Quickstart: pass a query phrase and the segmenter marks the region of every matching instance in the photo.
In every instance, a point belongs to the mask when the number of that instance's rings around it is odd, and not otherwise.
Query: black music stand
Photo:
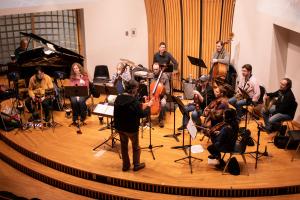
[[[95,147],[93,148],[93,152],[94,151],[100,147],[104,145],[107,145],[113,149],[114,149],[114,146],[117,140],[120,140],[117,138],[116,137],[118,133],[115,131],[114,131],[112,123],[113,123],[113,120],[111,120],[111,124],[110,129],[111,129],[111,133],[110,137],[106,139],[106,140]],[[93,114],[95,114],[101,116],[107,117],[112,119],[113,117],[113,112],[109,113],[108,111],[107,113],[108,109],[104,110],[100,113],[96,113],[94,109]],[[101,106],[102,105],[108,107],[114,107],[110,105],[101,104],[97,104]],[[116,149],[116,151],[118,152],[120,159],[121,157],[120,152]],[[111,140],[111,145],[107,143]],[[95,110],[97,108],[96,106]]]
[[[86,86],[65,86],[65,95],[66,97],[81,96],[88,96],[88,87]],[[80,128],[80,124],[78,121],[77,126],[77,134],[82,134],[82,132]],[[70,127],[72,125],[71,123]]]
[[[267,151],[267,146],[265,146],[265,150],[264,152],[260,152],[259,150],[260,140],[260,133],[262,129],[262,125],[258,122],[257,121],[256,119],[253,120],[256,122],[258,131],[257,134],[257,142],[256,151],[248,152],[246,153],[249,154],[254,158],[255,158],[255,170],[257,167],[258,159],[262,157],[263,156],[269,156],[268,152]]]
[[[191,56],[187,56],[191,64],[199,67],[199,77],[202,75],[201,68],[207,69],[207,67],[204,62],[201,58],[196,58]]]
[[[176,133],[175,130],[175,126],[176,118],[175,113],[176,115],[176,109],[175,104],[177,104],[177,99],[175,98],[179,98],[172,95],[167,95],[167,100],[168,98],[169,102],[173,102],[174,104],[174,109],[173,124],[173,134],[164,135],[164,137],[173,137],[178,143],[179,141],[178,136],[182,133]]]
[[[97,96],[99,93],[99,97],[102,94],[107,96],[108,97],[110,95],[118,95],[118,92],[115,86],[113,86],[105,84],[96,84],[94,85]],[[108,120],[108,116],[107,118],[107,124],[106,126],[99,129],[99,131],[105,130],[106,129],[110,129],[112,121],[109,124]],[[103,116],[102,119],[103,121]]]
[[[190,168],[191,173],[193,173],[192,166],[192,159],[196,160],[203,161],[203,159],[197,158],[191,155],[191,151],[192,145],[191,140],[192,142],[192,136],[190,132],[189,137],[189,145],[185,145],[187,149],[188,148],[189,148],[189,152],[187,156],[176,160],[173,162],[178,162],[182,160],[188,159],[188,161]]]
[[[161,64],[159,65],[161,69],[164,68],[164,72],[169,73],[170,75],[169,79],[170,93],[172,96],[173,92],[173,87],[172,74],[174,70],[174,65],[170,63],[171,64]]]
[[[188,119],[189,121],[190,117],[189,114],[185,111],[185,107],[183,103],[182,102],[179,97],[177,97],[173,96],[172,98],[177,105],[178,105],[179,109],[183,116],[186,116]],[[175,146],[170,148],[175,149],[182,149],[185,153],[187,156],[187,152],[186,150],[189,146],[190,145],[185,145],[185,141],[184,143],[185,137],[185,128],[183,128],[182,136],[183,140],[182,138],[182,145],[180,146]],[[175,126],[175,123],[174,124]]]

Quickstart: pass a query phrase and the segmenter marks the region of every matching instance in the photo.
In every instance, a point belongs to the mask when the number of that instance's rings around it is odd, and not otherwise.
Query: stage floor
[[[141,161],[146,163],[146,168],[137,172],[130,171],[126,172],[121,172],[122,162],[116,150],[120,150],[120,145],[118,141],[113,151],[109,146],[105,145],[93,151],[93,148],[101,143],[110,136],[110,129],[99,131],[98,129],[104,126],[100,124],[97,116],[93,115],[87,118],[86,125],[81,128],[83,134],[80,135],[76,133],[77,127],[68,127],[72,120],[65,118],[65,112],[55,112],[55,121],[63,125],[54,129],[48,128],[42,131],[38,128],[27,131],[22,131],[14,130],[10,132],[5,132],[4,135],[14,142],[32,152],[59,163],[97,174],[128,180],[146,183],[181,187],[242,189],[249,188],[268,188],[299,185],[300,181],[299,170],[300,170],[299,159],[291,163],[292,150],[284,151],[286,150],[278,149],[272,143],[268,143],[268,135],[262,131],[260,151],[264,151],[266,146],[269,156],[260,158],[258,162],[258,168],[255,170],[255,159],[249,155],[246,155],[249,176],[246,175],[246,171],[241,156],[236,156],[240,164],[241,170],[241,175],[237,176],[229,175],[222,175],[221,171],[215,169],[214,165],[208,165],[208,153],[206,149],[209,144],[206,137],[203,141],[199,141],[203,134],[198,134],[196,139],[192,141],[193,145],[202,144],[204,152],[191,155],[204,160],[201,162],[197,160],[192,162],[193,171],[192,175],[187,161],[183,161],[176,163],[173,161],[186,156],[183,150],[175,149],[170,148],[182,144],[182,136],[179,137],[180,142],[176,142],[175,139],[163,137],[164,135],[173,133],[173,113],[167,113],[165,128],[158,128],[157,120],[153,119],[152,141],[152,145],[163,145],[163,148],[154,148],[155,161],[149,151],[143,150],[141,154]],[[149,144],[149,129],[145,129],[143,133],[143,138],[140,130],[140,147],[147,147]],[[252,120],[248,126],[254,139],[257,139],[257,128],[255,122]],[[181,126],[181,115],[177,108],[175,128]],[[246,152],[255,151],[256,147],[247,147]],[[185,139],[185,144],[188,144],[188,135],[186,132]],[[245,126],[243,121],[240,126]]]

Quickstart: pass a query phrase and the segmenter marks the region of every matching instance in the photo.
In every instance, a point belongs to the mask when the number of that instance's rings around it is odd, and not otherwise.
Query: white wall
[[[141,64],[147,67],[148,59],[148,42],[147,23],[145,6],[143,0],[61,0],[57,1],[49,0],[31,0],[26,1],[22,0],[1,0],[0,9],[0,15],[6,15],[22,13],[40,12],[45,11],[82,8],[84,11],[85,47],[87,66],[90,77],[93,75],[95,65],[104,64],[108,65],[110,69],[111,74],[114,70],[116,65],[119,61],[120,58],[126,58],[132,60],[138,64]],[[135,28],[137,33],[135,37],[125,37],[125,31]]]
[[[273,91],[278,89],[280,79],[284,77],[288,77],[292,79],[293,83],[293,91],[299,104],[300,102],[300,80],[298,80],[300,48],[299,38],[300,28],[300,0],[236,0],[233,24],[233,31],[235,35],[232,45],[233,62],[240,74],[242,64],[250,63],[253,67],[253,73],[257,78],[260,83],[266,87],[267,91]],[[296,115],[295,120],[300,123],[300,112],[299,105]]]

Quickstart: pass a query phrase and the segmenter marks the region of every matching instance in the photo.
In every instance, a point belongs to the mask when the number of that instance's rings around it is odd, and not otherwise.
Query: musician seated
[[[35,117],[31,116],[29,120],[29,121],[37,119],[37,115],[32,113],[36,112],[34,109],[32,104],[40,103],[42,104],[43,112],[45,116],[45,120],[47,123],[50,119],[49,110],[51,107],[51,99],[46,97],[45,94],[45,90],[48,89],[53,89],[53,83],[51,77],[44,73],[42,69],[43,68],[38,67],[37,66],[35,75],[33,75],[30,79],[28,89],[29,98],[25,101],[25,104],[29,112],[33,114]]]
[[[161,94],[160,99],[160,112],[158,117],[159,123],[159,127],[163,128],[164,127],[164,123],[166,108],[166,102],[167,96],[165,95],[170,93],[170,90],[169,77],[166,73],[162,73],[162,75],[160,79],[160,83],[162,83],[165,89],[165,94]],[[152,81],[157,81],[158,78],[161,71],[160,67],[158,63],[154,63],[153,66],[153,71],[154,77]]]
[[[17,49],[16,48],[14,52],[15,56],[15,59],[18,60],[19,58],[20,53],[25,52],[27,48],[28,44],[28,40],[25,38],[24,38],[20,41],[20,45]]]
[[[208,122],[210,121],[210,125],[211,127],[223,121],[223,114],[225,110],[229,108],[228,100],[226,96],[226,91],[224,87],[222,86],[217,86],[219,87],[215,87],[213,91],[216,99],[215,99],[204,109],[203,116],[206,117],[204,124],[204,126],[208,126]]]
[[[70,96],[72,110],[73,112],[73,125],[77,125],[77,121],[79,116],[80,116],[80,120],[83,124],[85,120],[87,113],[87,108],[86,101],[88,98],[88,96],[72,96],[71,98]],[[70,74],[70,82],[71,86],[85,86],[89,87],[89,80],[87,72],[86,72],[81,64],[77,63],[73,63]]]
[[[256,105],[260,96],[260,90],[259,85],[256,79],[252,74],[252,66],[249,64],[245,64],[242,68],[242,77],[238,85],[237,92],[235,96],[229,99],[229,103],[235,107],[237,112],[237,116],[239,120],[240,120],[243,114],[243,106],[252,103]]]
[[[125,64],[120,62],[118,64],[116,68],[117,72],[112,75],[111,81],[117,89],[118,93],[118,94],[122,94],[124,91],[125,86],[125,82],[128,82],[131,78],[130,71],[127,69]]]
[[[230,152],[234,150],[234,147],[238,136],[239,126],[236,114],[236,111],[233,109],[226,109],[224,113],[224,121],[218,124],[214,127],[216,128],[212,127],[215,131],[210,133],[212,144],[207,147],[207,149],[211,155],[207,157],[211,159],[216,159],[219,161],[219,165],[217,165],[217,168],[221,168],[225,166],[225,162],[221,159],[221,152]]]
[[[185,110],[186,114],[184,116],[183,114],[182,126],[177,129],[179,130],[183,130],[186,126],[188,122],[188,116],[190,112],[192,112],[191,117],[192,115],[192,119],[196,125],[200,126],[201,125],[200,118],[201,115],[206,106],[210,104],[213,99],[215,98],[214,94],[213,89],[208,83],[209,77],[206,75],[202,75],[199,79],[195,89],[194,92],[194,102],[190,103],[189,104],[185,106]]]
[[[270,109],[266,111],[263,107],[262,114],[265,125],[262,130],[270,133],[277,130],[275,130],[276,124],[280,123],[280,122],[288,120],[292,120],[294,116],[296,111],[297,105],[294,94],[293,93],[291,89],[292,87],[292,81],[288,78],[283,78],[280,82],[280,88],[276,92],[270,93],[266,93],[265,100],[269,99],[270,98],[277,98],[275,105],[272,105]]]

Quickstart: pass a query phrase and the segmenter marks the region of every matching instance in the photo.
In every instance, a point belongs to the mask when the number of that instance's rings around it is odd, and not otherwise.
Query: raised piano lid
[[[61,53],[66,54],[70,56],[78,57],[82,59],[84,59],[85,58],[81,55],[68,49],[64,48],[53,43],[39,36],[32,33],[30,33],[20,32],[21,35],[31,38],[37,41],[42,43],[48,47],[54,47],[54,49],[52,50],[54,50]]]

